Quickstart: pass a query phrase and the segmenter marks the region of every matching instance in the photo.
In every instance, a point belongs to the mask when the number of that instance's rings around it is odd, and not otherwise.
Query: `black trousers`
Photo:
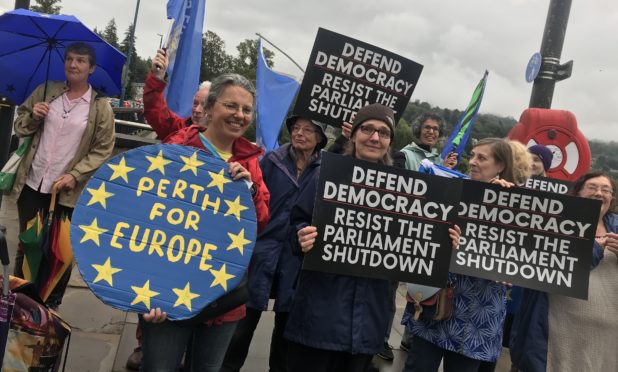
[[[313,348],[293,342],[289,342],[288,357],[288,370],[296,372],[366,372],[372,360],[373,355],[363,354],[353,354],[345,352],[320,349]]]
[[[19,225],[20,232],[25,230],[28,222],[35,217],[38,211],[43,211],[45,216],[49,212],[49,208],[51,200],[51,194],[47,194],[41,193],[25,185],[19,197],[17,202]],[[56,309],[60,305],[70,278],[72,266],[69,267],[49,296],[45,304]],[[17,249],[15,260],[14,275],[21,278],[24,278],[22,267],[24,256],[21,246]],[[58,205],[56,205],[55,214],[65,214],[71,217],[74,209]]]
[[[403,372],[437,372],[441,361],[444,360],[443,368],[444,372],[478,372],[481,361],[469,358],[461,354],[446,350],[439,347],[419,337],[413,337],[411,345]]]
[[[244,364],[256,328],[261,317],[262,311],[246,307],[246,317],[239,322],[226,353],[221,372],[238,372]],[[287,372],[288,341],[282,337],[288,317],[288,312],[276,312],[274,328],[272,334],[269,361],[270,372]]]

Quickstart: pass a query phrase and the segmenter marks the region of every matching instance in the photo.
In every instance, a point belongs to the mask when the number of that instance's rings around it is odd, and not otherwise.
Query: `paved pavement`
[[[75,267],[70,283],[59,311],[61,315],[73,328],[67,361],[67,371],[84,372],[124,372],[126,360],[136,345],[135,332],[137,318],[135,314],[119,311],[104,304],[88,290]],[[274,322],[274,313],[270,311],[263,315],[254,336],[247,360],[242,370],[248,372],[267,372],[270,336]],[[390,338],[390,344],[394,346],[395,361],[391,362],[384,361],[376,357],[375,361],[381,372],[402,371],[407,353],[399,349],[403,327],[398,322],[402,315],[405,304],[404,290],[401,286],[397,298],[397,311]],[[13,258],[17,243],[18,220],[15,203],[5,198],[0,209],[0,225],[6,226],[10,257]],[[496,372],[508,372],[510,362],[506,348],[496,370]]]

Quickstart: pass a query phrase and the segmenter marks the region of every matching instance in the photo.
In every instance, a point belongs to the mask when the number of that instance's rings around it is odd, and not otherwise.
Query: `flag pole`
[[[285,56],[297,66],[303,73],[304,74],[305,72],[300,65],[289,56],[289,55],[279,48],[274,44],[259,33],[256,33],[257,37],[258,36],[267,42],[273,47],[283,54]]]

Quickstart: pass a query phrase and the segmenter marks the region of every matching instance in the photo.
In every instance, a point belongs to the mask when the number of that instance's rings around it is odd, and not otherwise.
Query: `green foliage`
[[[212,81],[216,76],[233,71],[233,58],[226,53],[225,48],[225,42],[215,33],[211,31],[207,31],[203,36],[201,57],[202,59],[200,71],[200,81]]]
[[[55,5],[62,0],[35,0],[38,5],[31,5],[30,10],[41,13],[54,14],[60,14],[61,6]]]
[[[225,50],[225,42],[214,32],[208,31],[203,35],[202,54],[202,63],[200,73],[200,81],[210,80],[223,73],[237,73],[247,78],[255,84],[257,63],[257,53],[258,39],[246,39],[236,46],[238,53],[235,57],[228,54]],[[273,67],[273,61],[274,53],[266,48],[264,48],[264,55],[269,66]]]
[[[140,83],[144,82],[151,65],[150,59],[145,60],[138,56],[136,51],[135,44],[136,37],[134,35],[134,41],[132,47],[131,59],[129,63],[126,79],[123,83],[127,90],[126,93],[125,99],[133,99],[135,93],[130,89],[133,82]],[[124,37],[118,48],[122,52],[128,57],[129,55],[129,49],[131,45],[131,34],[134,26],[131,24],[124,33]],[[106,28],[106,32],[110,27],[110,38],[111,36],[111,31],[110,24],[113,22],[115,26],[115,21],[112,19]],[[126,63],[124,68],[127,68]]]
[[[114,18],[112,18],[108,23],[104,30],[100,36],[105,40],[111,45],[118,49],[119,49],[120,46],[118,42],[117,29],[116,23]]]

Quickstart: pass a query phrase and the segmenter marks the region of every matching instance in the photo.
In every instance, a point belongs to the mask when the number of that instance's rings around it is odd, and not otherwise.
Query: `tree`
[[[102,33],[102,38],[108,42],[111,45],[118,49],[119,47],[116,22],[114,18],[112,18],[108,23],[103,32]]]
[[[256,78],[258,39],[246,39],[237,45],[238,55],[233,62],[234,72],[235,72],[245,77],[254,82]],[[274,64],[273,59],[274,53],[266,48],[264,47],[264,55],[267,63],[271,68]]]
[[[30,10],[41,13],[54,14],[60,14],[61,6],[55,5],[62,0],[36,0],[37,5],[31,5]]]
[[[223,73],[232,72],[233,57],[227,54],[225,50],[225,42],[215,33],[211,31],[208,31],[203,35],[200,76],[200,81],[210,80],[211,81],[217,76]]]
[[[131,59],[128,66],[125,63],[125,68],[128,68],[126,79],[123,83],[126,88],[126,98],[133,97],[130,87],[132,82],[139,82],[136,78],[137,67],[139,62],[139,58],[136,51],[135,44],[135,35],[133,38],[133,43],[131,43],[131,34],[135,34],[131,31],[133,31],[134,25],[130,24],[126,31],[125,30],[124,38],[119,47],[120,51],[128,57],[130,48],[132,45]]]

